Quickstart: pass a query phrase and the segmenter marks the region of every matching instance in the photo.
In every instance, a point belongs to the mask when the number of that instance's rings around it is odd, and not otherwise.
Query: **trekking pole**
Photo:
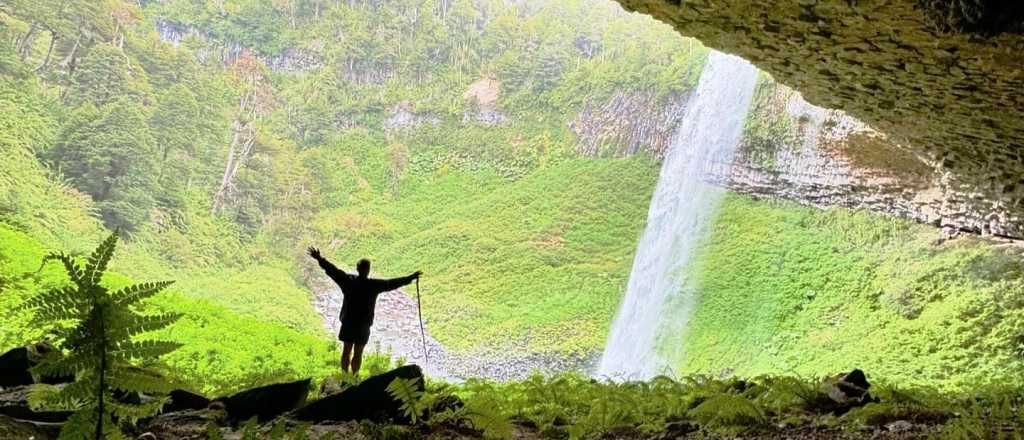
[[[424,363],[425,365],[429,363],[427,346],[425,336],[425,332],[422,314],[421,298],[420,291],[419,280],[418,276],[415,283],[416,284],[417,304],[418,314],[419,320],[419,324],[421,332],[421,337],[423,346],[424,358]]]

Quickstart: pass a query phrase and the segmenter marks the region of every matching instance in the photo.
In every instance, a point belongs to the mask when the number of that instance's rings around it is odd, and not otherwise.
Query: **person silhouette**
[[[374,318],[375,303],[379,294],[397,289],[419,278],[422,272],[418,271],[404,277],[389,279],[377,279],[369,278],[370,268],[370,260],[363,258],[356,265],[357,275],[344,272],[322,256],[317,248],[309,247],[308,253],[334,282],[342,289],[343,299],[340,315],[341,326],[338,337],[343,343],[341,362],[342,371],[358,374],[361,364],[363,350],[368,341]]]

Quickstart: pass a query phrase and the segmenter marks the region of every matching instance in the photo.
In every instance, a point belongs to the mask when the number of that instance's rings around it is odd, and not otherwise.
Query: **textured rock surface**
[[[682,118],[684,108],[689,96],[675,97],[667,105],[659,104],[653,94],[631,93],[617,93],[604,103],[587,102],[583,110],[570,122],[569,127],[578,137],[577,152],[588,157],[629,155],[644,151],[654,157],[661,158]]]
[[[813,104],[843,110],[889,136],[896,143],[906,146],[937,173],[938,195],[944,211],[960,213],[949,220],[955,227],[976,232],[1024,237],[1024,91],[1024,37],[1020,33],[1020,6],[991,6],[976,18],[954,17],[942,22],[933,19],[944,14],[913,0],[714,0],[617,0],[630,10],[647,13],[674,26],[684,35],[696,37],[710,47],[743,56],[784,83],[800,91]]]
[[[289,415],[296,420],[314,422],[362,420],[366,419],[382,422],[394,422],[408,425],[412,421],[402,412],[402,402],[394,398],[387,389],[395,379],[416,380],[415,389],[422,393],[425,389],[425,379],[422,371],[417,365],[406,365],[382,374],[368,378],[360,383],[339,393],[323,397],[293,412]]]
[[[217,41],[206,32],[193,26],[185,25],[159,19],[156,23],[156,29],[161,39],[175,46],[179,45],[191,36],[205,43],[205,47],[196,52],[200,59],[205,60],[211,57],[218,59],[225,65],[232,65],[238,58],[254,53],[251,49],[237,43]],[[318,69],[323,66],[323,59],[318,53],[303,49],[287,48],[277,55],[270,55],[256,54],[256,58],[263,62],[270,70],[281,73],[300,73]]]

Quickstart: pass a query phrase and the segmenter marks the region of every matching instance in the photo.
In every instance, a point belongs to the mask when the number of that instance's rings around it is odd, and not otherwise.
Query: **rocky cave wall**
[[[800,91],[810,103],[843,110],[888,136],[888,142],[910,152],[934,171],[929,184],[904,180],[896,174],[883,181],[861,180],[860,184],[882,187],[892,184],[913,191],[890,202],[924,197],[935,211],[926,216],[927,222],[979,233],[1024,238],[1024,76],[1024,7],[1018,2],[987,2],[980,0],[959,1],[960,9],[949,9],[947,3],[920,0],[686,0],[617,0],[627,9],[651,15],[674,26],[681,34],[698,38],[709,47],[742,56],[773,75],[775,79]],[[878,136],[858,136],[862,142],[846,142],[847,151],[856,157],[858,148],[876,148]],[[895,149],[894,161],[904,160]],[[872,187],[857,190],[873,192]]]

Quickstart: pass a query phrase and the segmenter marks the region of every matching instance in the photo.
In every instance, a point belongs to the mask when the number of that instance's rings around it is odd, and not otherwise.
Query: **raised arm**
[[[409,284],[420,277],[422,273],[421,271],[416,271],[414,273],[404,277],[395,278],[391,279],[379,280],[378,290],[382,292],[392,291]]]
[[[307,251],[310,257],[317,261],[318,265],[322,268],[329,277],[338,282],[346,277],[347,275],[344,271],[338,268],[322,256],[317,248],[309,247]]]

